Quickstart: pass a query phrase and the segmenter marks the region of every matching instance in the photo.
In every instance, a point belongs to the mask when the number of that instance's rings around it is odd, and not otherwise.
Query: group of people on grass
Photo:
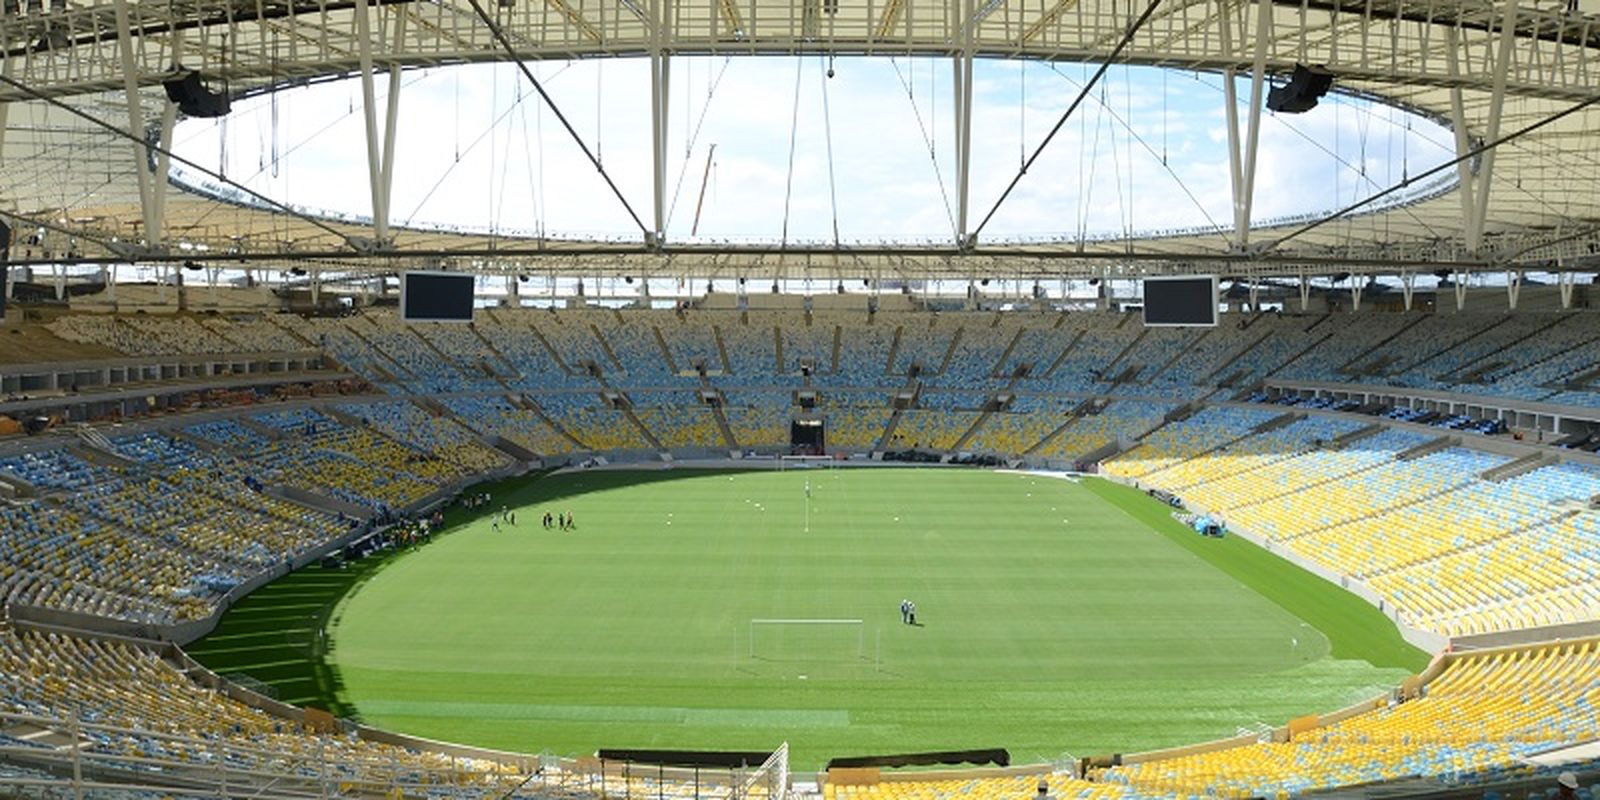
[[[567,531],[577,530],[572,512],[554,513],[546,510],[542,519],[543,528],[547,530],[556,529]],[[500,532],[503,524],[515,528],[517,523],[515,510],[510,509],[507,505],[502,505],[499,510],[494,512],[491,522],[491,531]],[[489,506],[492,501],[492,496],[485,492],[466,495],[461,498],[461,505],[469,511]]]

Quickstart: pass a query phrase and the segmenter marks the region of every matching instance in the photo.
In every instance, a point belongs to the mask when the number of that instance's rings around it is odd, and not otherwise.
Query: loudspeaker
[[[168,99],[177,105],[185,115],[198,118],[213,118],[225,116],[231,109],[231,100],[226,94],[214,92],[203,85],[200,73],[196,71],[187,71],[182,76],[167,80],[163,83]]]
[[[1322,96],[1330,89],[1334,74],[1323,69],[1297,64],[1289,82],[1282,86],[1273,87],[1268,94],[1265,106],[1271,111],[1283,113],[1303,113],[1315,107]]]

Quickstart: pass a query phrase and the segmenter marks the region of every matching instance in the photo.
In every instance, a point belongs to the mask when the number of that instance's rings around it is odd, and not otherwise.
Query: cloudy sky
[[[950,61],[935,59],[839,59],[829,80],[824,57],[673,58],[668,179],[669,239],[688,241],[709,149],[716,144],[697,232],[700,240],[831,241],[857,241],[951,239],[956,203]],[[638,228],[513,65],[476,65],[409,72],[403,77],[391,218],[398,224],[447,225],[517,234],[638,236]],[[1098,236],[1231,224],[1222,87],[1217,75],[1113,66],[984,229],[984,238]],[[175,135],[179,152],[259,191],[295,204],[356,214],[371,213],[358,80],[284,91],[238,104],[227,119],[185,121]],[[1331,97],[1304,115],[1263,115],[1254,220],[1320,211],[1358,200],[1450,158],[1451,134],[1434,122],[1363,100]],[[1092,66],[980,60],[975,77],[970,228],[986,213],[1092,72]],[[641,59],[534,64],[532,68],[646,224],[651,216],[649,65]]]

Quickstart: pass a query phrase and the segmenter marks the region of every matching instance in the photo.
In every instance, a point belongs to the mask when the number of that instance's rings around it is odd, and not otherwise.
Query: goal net
[[[748,648],[749,658],[770,661],[829,661],[862,660],[867,658],[863,619],[810,619],[754,618],[749,621]]]

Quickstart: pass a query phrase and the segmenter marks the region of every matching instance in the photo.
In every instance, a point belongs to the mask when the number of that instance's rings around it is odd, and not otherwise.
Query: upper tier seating
[[[821,319],[813,317],[810,325],[802,314],[777,315],[782,341],[782,351],[784,362],[784,373],[798,375],[803,364],[810,361],[819,373],[832,372],[832,356],[836,327]]]
[[[480,397],[450,397],[441,400],[445,407],[471,427],[486,434],[500,436],[524,448],[540,455],[551,456],[571,451],[574,447],[572,442],[553,428],[533,410],[516,406],[504,397],[498,396]]]
[[[991,414],[964,448],[976,452],[990,452],[1008,454],[1021,454],[1038,444],[1047,435],[1068,420],[1065,412],[1077,404],[1073,401],[1031,397],[1018,397],[1012,404],[1010,411]]]
[[[1130,439],[1140,436],[1161,422],[1164,415],[1173,410],[1174,406],[1152,402],[1118,400],[1112,402],[1097,413],[1077,417],[1057,435],[1045,441],[1038,449],[1038,455],[1058,459],[1072,459],[1089,454],[1116,441],[1120,436]]]
[[[902,384],[905,378],[888,376],[888,357],[894,336],[895,329],[885,324],[853,324],[839,327],[840,344],[837,371],[813,377],[813,382],[823,386],[848,387],[867,387]]]
[[[1356,317],[1347,315],[1331,316],[1313,331],[1330,334],[1314,346],[1274,373],[1274,377],[1290,380],[1340,381],[1345,367],[1394,337],[1407,326],[1419,322],[1423,317],[1419,314],[1391,314]]]
[[[763,392],[741,391],[728,394],[724,414],[735,441],[741,447],[750,448],[787,446],[790,440],[790,424],[793,417],[792,399],[788,392]]]
[[[1253,409],[1218,407],[1207,407],[1181,421],[1169,423],[1143,439],[1139,445],[1103,464],[1104,471],[1114,476],[1136,478],[1150,475],[1184,460],[1248,435],[1253,428],[1270,420],[1276,415],[1272,412]]]
[[[469,391],[491,392],[502,391],[503,387],[478,365],[455,363],[421,334],[419,327],[406,325],[389,315],[368,314],[349,319],[348,324],[351,331],[384,356],[401,371],[394,373],[405,391],[416,394],[436,394]]]
[[[879,403],[868,405],[868,396],[858,396],[851,401],[863,405],[846,405],[831,397],[820,410],[826,421],[826,434],[828,447],[857,450],[869,450],[879,445],[892,411],[880,398],[875,398]]]
[[[665,341],[653,323],[654,315],[633,314],[621,321],[609,316],[598,316],[595,326],[620,365],[620,373],[614,375],[612,369],[605,369],[606,379],[612,386],[647,388],[692,387],[700,383],[698,378],[679,373],[689,371],[689,365],[679,365],[675,372],[664,347]]]
[[[944,451],[954,448],[960,438],[969,430],[980,415],[976,412],[919,409],[903,411],[889,441],[882,446],[889,450],[910,449]]]
[[[744,325],[737,317],[727,317],[719,321],[718,329],[732,370],[731,374],[713,378],[713,384],[725,386],[799,386],[800,375],[782,375],[778,369],[773,318],[767,317]]]
[[[925,373],[936,374],[940,372],[947,354],[951,352],[951,348],[957,328],[940,324],[941,317],[922,318],[918,315],[902,322],[897,320],[899,336],[891,371],[894,375],[906,375],[913,365],[920,365]]]
[[[700,405],[691,392],[635,392],[630,396],[634,403],[634,413],[640,421],[663,446],[669,448],[705,448],[726,449],[727,445],[711,410]]]
[[[997,373],[1000,358],[1015,335],[1015,328],[1011,326],[994,327],[980,320],[966,320],[955,338],[956,345],[942,371],[929,380],[943,388],[977,390],[998,389],[1010,384],[1009,374]]]
[[[492,316],[477,326],[478,331],[498,354],[510,373],[504,376],[506,383],[514,388],[524,390],[557,389],[595,387],[593,379],[579,371],[577,364],[567,364],[573,371],[569,372],[544,344],[536,330],[521,313],[502,316]]]
[[[582,443],[584,450],[647,450],[652,447],[623,411],[602,407],[595,395],[586,393],[542,395],[537,398],[537,403],[555,424]]]
[[[52,322],[52,330],[78,341],[102,342],[139,355],[322,347],[345,366],[392,393],[428,394],[597,388],[591,363],[612,389],[689,388],[701,384],[692,369],[699,362],[718,387],[798,386],[801,362],[814,365],[813,385],[821,387],[888,388],[901,386],[912,363],[922,365],[921,381],[932,388],[1115,394],[1183,400],[1226,397],[1216,386],[1243,387],[1266,378],[1387,385],[1600,408],[1600,315],[1587,312],[1229,314],[1213,329],[1144,328],[1135,315],[1106,312],[1040,313],[784,312],[484,309],[475,325],[418,328],[401,324],[390,310],[369,310],[353,318],[308,320],[290,315],[226,317],[69,315]],[[1015,386],[1010,379],[1025,364],[1030,374]]]
[[[338,406],[343,413],[373,425],[397,441],[419,447],[460,467],[463,475],[485,472],[509,465],[509,458],[478,442],[472,432],[448,417],[434,415],[409,402],[389,402]]]

